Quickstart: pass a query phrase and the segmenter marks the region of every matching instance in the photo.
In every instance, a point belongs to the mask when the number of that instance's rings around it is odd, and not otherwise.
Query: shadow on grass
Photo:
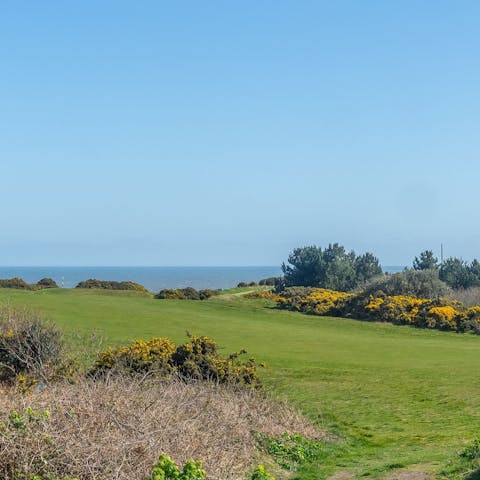
[[[475,471],[467,476],[466,479],[467,480],[480,480],[480,468]]]

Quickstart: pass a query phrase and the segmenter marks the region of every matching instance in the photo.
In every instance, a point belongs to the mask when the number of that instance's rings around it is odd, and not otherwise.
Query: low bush
[[[88,279],[88,280],[79,282],[75,288],[90,289],[122,290],[138,291],[141,292],[148,293],[148,290],[143,286],[137,283],[130,281],[109,281],[94,279]]]
[[[234,384],[242,386],[257,388],[261,385],[257,372],[257,367],[254,359],[250,359],[244,362],[240,358],[244,351],[224,357],[219,354],[216,342],[208,337],[199,337],[193,336],[185,343],[176,347],[169,338],[153,338],[149,341],[143,341],[139,340],[129,345],[116,348],[111,348],[99,353],[90,374],[95,375],[110,373],[146,373],[167,376],[174,374],[184,379],[209,380],[224,384]]]
[[[159,299],[169,299],[192,300],[205,300],[220,293],[216,290],[206,289],[199,290],[189,287],[182,289],[164,289],[154,296],[154,298]]]
[[[261,279],[258,284],[261,286],[276,286],[282,283],[283,281],[283,277],[267,277],[269,278]]]
[[[54,375],[56,369],[61,364],[63,349],[63,342],[61,333],[54,324],[46,320],[39,314],[23,309],[13,308],[9,306],[2,306],[0,310],[0,381],[15,381],[18,375],[27,375],[45,382]]]
[[[438,270],[431,269],[429,270],[408,270],[390,275],[384,276],[373,281],[360,290],[366,295],[374,295],[378,292],[381,291],[387,295],[394,296],[410,296],[423,298],[436,299],[446,296],[449,292],[449,288],[444,282],[440,280]]]
[[[23,289],[30,289],[30,285],[23,280],[23,279],[16,277],[8,279],[0,279],[0,288],[4,288]]]
[[[42,288],[58,288],[58,286],[54,280],[50,278],[43,278],[37,282],[36,286]]]

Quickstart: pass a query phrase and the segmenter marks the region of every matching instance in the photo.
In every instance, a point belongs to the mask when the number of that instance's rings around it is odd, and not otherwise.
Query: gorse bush
[[[63,342],[61,333],[54,324],[46,320],[40,315],[27,310],[3,306],[0,310],[0,381],[13,381],[21,374],[27,374],[37,379],[46,381],[54,375],[62,360]]]
[[[220,355],[215,341],[207,337],[200,337],[192,336],[189,341],[176,347],[169,338],[153,338],[149,341],[143,341],[139,340],[129,345],[116,348],[111,348],[99,353],[91,372],[92,376],[107,373],[147,373],[165,376],[175,375],[185,379],[210,380],[220,383],[233,384],[250,387],[259,387],[261,383],[257,374],[257,366],[254,359],[249,359],[244,362],[240,358],[245,352],[234,353],[226,357]]]
[[[341,313],[342,307],[346,300],[354,296],[348,293],[319,288],[293,287],[288,287],[277,297],[278,305],[282,308],[290,310],[313,314],[324,315],[337,315]]]
[[[137,283],[130,281],[109,281],[94,279],[87,279],[89,280],[82,281],[77,284],[75,288],[84,289],[95,289],[118,290],[136,291],[141,292],[148,293],[148,290],[143,286]]]
[[[176,347],[170,339],[166,338],[153,338],[149,341],[138,340],[128,345],[115,348],[110,348],[104,351],[98,353],[97,358],[92,373],[96,374],[107,371],[117,371],[123,373],[133,373],[156,372],[163,375],[170,374],[172,370],[171,359]]]
[[[302,312],[308,314],[347,317],[405,325],[410,325],[418,327],[480,334],[480,305],[468,308],[456,301],[443,298],[431,299],[405,295],[386,295],[382,290],[371,293],[365,290],[355,294],[351,294],[323,289],[297,288],[285,289],[285,295],[278,294],[276,301],[279,308]]]
[[[179,346],[172,355],[171,363],[179,374],[186,378],[202,379],[211,380],[221,383],[237,384],[250,387],[259,387],[261,383],[257,373],[257,368],[255,360],[251,358],[244,362],[239,358],[248,352],[244,350],[231,354],[227,357],[222,357],[218,352],[218,347],[215,341],[207,337],[198,337],[192,336],[189,342]]]
[[[206,289],[200,290],[189,287],[182,289],[164,289],[159,292],[154,298],[159,299],[169,299],[192,300],[205,300],[220,293],[216,290]]]

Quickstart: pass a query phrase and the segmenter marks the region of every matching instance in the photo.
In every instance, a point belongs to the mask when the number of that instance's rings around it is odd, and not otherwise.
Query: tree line
[[[294,249],[290,254],[286,262],[282,264],[283,277],[277,280],[277,288],[284,288],[294,286],[317,287],[340,291],[351,291],[384,275],[378,259],[375,255],[369,252],[358,256],[353,250],[349,251],[337,243],[333,243],[324,248],[317,246],[307,246]],[[406,271],[428,271],[430,277],[436,278],[452,289],[463,289],[480,286],[480,262],[476,259],[469,263],[460,258],[451,257],[440,263],[431,250],[425,250],[414,258],[411,269],[407,267]]]

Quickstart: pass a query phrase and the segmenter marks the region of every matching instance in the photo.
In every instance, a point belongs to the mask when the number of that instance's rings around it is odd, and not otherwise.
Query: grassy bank
[[[245,299],[240,295],[227,295],[204,301],[155,300],[135,293],[105,292],[55,289],[38,291],[0,290],[0,300],[30,306],[44,312],[68,332],[99,331],[113,344],[134,339],[155,336],[168,336],[177,341],[185,340],[185,331],[210,336],[218,340],[227,352],[244,348],[259,361],[266,361],[267,367],[262,373],[268,385],[277,393],[290,399],[325,428],[336,432],[342,439],[338,445],[331,447],[319,464],[306,467],[301,479],[319,479],[336,471],[352,472],[356,476],[369,475],[373,478],[380,478],[390,471],[404,467],[414,468],[426,471],[440,471],[457,452],[480,432],[480,392],[475,375],[480,366],[480,337],[324,317],[314,317],[272,309],[265,301]]]

